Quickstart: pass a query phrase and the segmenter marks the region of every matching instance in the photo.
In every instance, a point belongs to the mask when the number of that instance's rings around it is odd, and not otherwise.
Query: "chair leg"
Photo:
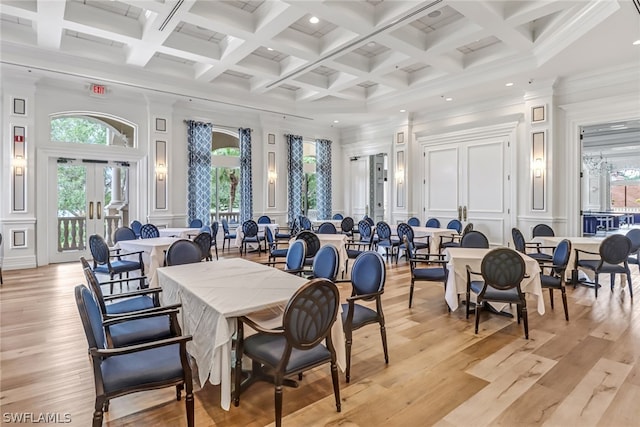
[[[566,290],[564,286],[562,286],[561,290],[562,294],[562,298],[566,321],[569,321],[568,308],[567,303]]]
[[[613,293],[615,283],[615,279],[616,275],[614,274],[610,274],[610,289]]]
[[[213,247],[215,248],[216,260],[220,259],[218,257],[218,251],[217,244]]]
[[[414,281],[412,278],[410,287],[409,304],[409,308],[413,307],[412,306],[412,302],[414,290]]]
[[[468,320],[470,312],[470,293],[468,290],[466,293],[466,319]]]
[[[386,328],[384,322],[384,318],[383,318],[380,325],[380,330],[382,341],[385,360],[385,363],[388,364],[389,360],[388,354],[388,350],[386,334]]]
[[[554,304],[553,289],[551,288],[549,288],[550,302],[551,308],[554,309]]]
[[[183,389],[183,385],[181,384],[177,385],[176,386],[176,400],[179,401],[181,400],[181,393]]]
[[[274,394],[275,406],[275,419],[276,427],[281,427],[282,423],[282,404],[283,392],[282,379],[281,375],[277,375],[275,379],[275,390]]]
[[[633,293],[631,275],[630,270],[627,270],[627,275],[626,273],[627,279],[627,280],[629,288],[630,297],[633,298]]]
[[[194,396],[190,386],[187,384],[187,392],[185,400],[185,404],[187,416],[187,427],[194,427],[195,423],[194,410]]]
[[[336,408],[337,412],[341,412],[340,392],[339,387],[339,381],[338,372],[335,360],[331,360],[331,372],[335,398],[336,404]]]
[[[599,297],[598,296],[599,278],[599,274],[597,273],[595,273],[595,298]]]
[[[92,426],[95,427],[100,427],[102,426],[103,418],[103,412],[105,401],[106,400],[102,397],[96,397],[95,404],[95,408],[92,422]]]
[[[345,328],[345,336],[346,364],[346,368],[345,372],[346,382],[349,383],[350,381],[350,374],[351,358],[352,336],[352,332],[349,328]]]
[[[479,316],[481,304],[481,302],[476,302],[475,311],[475,334],[479,333],[478,332],[479,326]]]
[[[526,306],[526,302],[523,303],[520,312],[521,310],[521,315],[523,319],[525,335],[525,339],[529,339],[528,320],[528,311]]]

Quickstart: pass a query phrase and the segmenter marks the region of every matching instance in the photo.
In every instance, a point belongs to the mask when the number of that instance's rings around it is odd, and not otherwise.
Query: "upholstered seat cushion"
[[[562,279],[561,277],[557,277],[546,275],[541,275],[540,277],[542,286],[548,288],[555,288],[560,289],[562,286],[562,282],[561,284]]]
[[[346,250],[348,257],[348,258],[352,259],[357,258],[360,254],[364,252],[365,251],[353,249],[348,249]]]
[[[254,236],[252,237],[245,237],[243,238],[243,242],[257,242],[261,240],[258,236]]]
[[[258,360],[272,367],[276,367],[281,359],[286,346],[286,337],[278,335],[256,334],[244,339],[243,352],[251,358]],[[285,375],[288,373],[302,371],[317,365],[331,360],[331,354],[327,348],[322,344],[318,345],[308,350],[292,349],[289,361],[285,370]]]
[[[543,253],[537,253],[533,252],[535,253],[527,253],[527,257],[528,256],[539,261],[549,261],[553,259],[553,257],[551,255]]]
[[[174,379],[178,380],[183,378],[183,373],[178,344],[168,346],[122,355],[107,358],[100,365],[104,382],[105,391],[108,393],[112,391],[126,389],[132,387],[139,388],[145,385],[164,382]]]
[[[602,266],[598,271],[601,273],[626,273],[624,266],[615,264],[611,264],[604,262]],[[595,271],[600,263],[600,260],[581,260],[577,263],[579,267],[583,267]]]
[[[139,296],[116,302],[106,305],[106,312],[109,314],[113,314],[126,313],[134,311],[149,309],[154,307],[154,303],[153,299],[147,296]]]
[[[352,323],[353,329],[356,329],[361,326],[370,323],[377,322],[378,317],[378,313],[374,310],[368,307],[358,304],[354,304],[354,313]],[[342,319],[344,324],[346,322],[349,309],[349,304],[342,304]]]
[[[280,239],[289,239],[291,238],[291,234],[287,233],[283,233],[277,232],[276,231],[275,238]]]
[[[119,347],[140,343],[163,339],[171,336],[169,316],[162,316],[149,318],[133,320],[112,325],[109,328],[114,346]]]
[[[484,295],[484,299],[488,300],[519,303],[520,300],[516,287],[508,290],[499,290],[494,288],[489,285]],[[478,294],[480,293],[485,283],[481,281],[472,281],[470,285],[472,291]]]
[[[270,252],[272,257],[286,257],[287,255],[288,249],[275,249]]]
[[[416,279],[431,281],[441,281],[445,279],[446,275],[444,269],[440,268],[416,268],[413,270],[413,274]]]
[[[453,248],[460,247],[460,243],[455,241],[449,241],[451,242],[446,242],[441,244],[441,247],[446,248]]]
[[[139,269],[141,269],[140,263],[136,261],[122,260],[115,260],[111,262],[111,267],[114,274],[118,274]],[[97,273],[110,274],[110,272],[107,264],[103,264],[97,266],[93,271]]]

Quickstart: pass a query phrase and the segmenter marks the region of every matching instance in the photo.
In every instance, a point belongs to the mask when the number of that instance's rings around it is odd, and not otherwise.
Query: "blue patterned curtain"
[[[303,165],[303,140],[302,136],[292,135],[287,135],[288,143],[288,222],[291,227],[298,216],[303,214],[302,207],[302,193],[304,176]]]
[[[247,128],[239,128],[240,152],[240,222],[241,224],[248,220],[252,219],[253,215],[252,208],[252,184],[251,147],[251,129]]]
[[[211,163],[212,133],[212,124],[199,122],[189,120],[186,121],[188,129],[188,210],[188,216],[189,222],[195,219],[200,219],[203,223],[208,225],[210,221],[211,191],[211,176],[212,172]]]
[[[324,139],[316,139],[316,181],[317,201],[318,219],[325,220],[331,219],[332,213],[331,163],[331,141]]]

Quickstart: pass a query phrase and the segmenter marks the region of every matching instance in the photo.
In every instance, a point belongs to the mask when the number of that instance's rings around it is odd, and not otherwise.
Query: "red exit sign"
[[[103,96],[106,95],[106,87],[102,85],[95,84],[91,84],[90,89],[91,94],[99,96]]]

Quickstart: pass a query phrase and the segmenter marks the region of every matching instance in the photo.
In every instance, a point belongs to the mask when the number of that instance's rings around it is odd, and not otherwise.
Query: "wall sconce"
[[[16,176],[22,176],[24,173],[24,169],[26,166],[26,160],[23,156],[17,155],[16,155],[12,161]]]
[[[167,172],[167,170],[166,165],[165,165],[161,163],[156,165],[156,171],[157,177],[159,181],[163,181]]]
[[[395,177],[397,182],[401,184],[403,183],[404,179],[404,170],[397,170],[396,173]]]
[[[268,172],[268,177],[269,183],[273,183],[275,182],[277,178],[277,172],[272,170]]]
[[[537,178],[543,177],[542,176],[544,166],[542,158],[536,158],[534,162],[534,176]]]

